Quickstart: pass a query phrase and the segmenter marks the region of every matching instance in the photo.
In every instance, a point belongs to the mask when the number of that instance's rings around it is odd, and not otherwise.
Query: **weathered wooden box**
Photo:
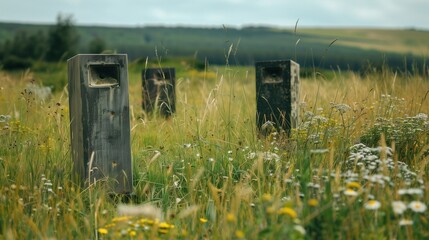
[[[299,64],[296,63],[290,60],[281,60],[277,61],[255,62],[256,74],[256,89],[257,111],[257,125],[260,131],[260,132],[267,133],[267,128],[274,128],[280,132],[284,131],[289,135],[291,129],[296,127],[298,123],[299,107]]]
[[[164,117],[168,117],[172,115],[175,111],[175,68],[149,68],[142,71],[142,104],[143,110],[149,113],[155,111]]]
[[[102,181],[108,185],[109,190],[118,193],[132,193],[132,167],[130,141],[130,130],[128,84],[127,61],[127,55],[123,54],[108,55],[100,54],[93,55],[79,54],[68,60],[68,70],[71,144],[72,150],[71,155],[74,162],[74,167],[76,175],[82,182],[84,186]]]

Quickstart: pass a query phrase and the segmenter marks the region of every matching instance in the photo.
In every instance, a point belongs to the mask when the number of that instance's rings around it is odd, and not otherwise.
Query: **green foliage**
[[[89,44],[89,53],[93,54],[97,54],[101,53],[106,50],[106,43],[103,39],[99,37],[95,37]]]
[[[24,28],[16,31],[12,39],[8,39],[0,45],[0,60],[4,68],[10,70],[30,67],[34,61],[46,60],[51,61],[57,61],[74,55],[77,51],[78,37],[77,32],[73,24],[71,16],[65,17],[59,15],[57,19],[57,24],[49,29],[49,33],[48,34],[40,28],[34,31],[30,31]]]
[[[46,55],[46,60],[51,61],[56,61],[66,59],[76,54],[77,50],[79,38],[76,29],[73,22],[72,16],[66,16],[58,15],[56,25],[50,28],[48,35],[48,49]]]
[[[38,60],[44,57],[46,47],[45,43],[46,43],[44,34],[40,31],[33,34],[21,30],[21,31],[16,32],[14,37],[12,41],[8,40],[1,47],[0,59],[4,69],[9,70],[23,69],[31,67],[34,60]]]
[[[43,58],[45,51],[46,46],[45,43],[45,37],[42,31],[37,32],[33,34],[29,34],[28,32],[24,31],[17,31],[12,41],[6,41],[3,47],[5,55],[11,55],[19,58],[30,59],[35,59],[35,60]]]
[[[382,136],[384,136],[386,143],[394,145],[400,159],[406,159],[410,160],[421,151],[429,144],[429,124],[427,114],[421,113],[411,117],[384,118],[382,117],[377,118],[374,126],[366,131],[361,138],[362,143],[374,147],[379,145]]]
[[[7,57],[3,59],[2,63],[1,63],[3,68],[6,70],[13,70],[26,69],[31,67],[32,65],[32,61],[27,59],[17,57],[12,55],[13,56],[7,56]]]

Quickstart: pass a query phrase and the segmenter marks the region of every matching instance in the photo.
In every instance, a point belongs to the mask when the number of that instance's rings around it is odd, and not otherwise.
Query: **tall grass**
[[[0,73],[0,140],[0,237],[8,239],[51,238],[64,239],[113,238],[222,239],[381,239],[420,239],[429,237],[428,225],[429,215],[424,205],[429,204],[427,170],[429,142],[428,136],[429,82],[418,76],[404,76],[388,70],[363,77],[351,72],[334,72],[334,79],[327,79],[319,75],[309,79],[301,79],[300,94],[301,122],[288,139],[274,132],[265,138],[259,138],[256,129],[254,69],[249,67],[211,67],[204,71],[180,69],[176,82],[176,113],[171,118],[147,117],[141,109],[141,86],[139,65],[130,65],[131,136],[135,183],[132,203],[140,208],[124,213],[117,210],[117,202],[99,183],[83,189],[71,181],[72,162],[70,158],[68,97],[66,90],[58,91],[47,99],[40,99],[35,91],[45,79],[29,71],[18,74]],[[391,132],[378,126],[389,123]],[[401,145],[394,144],[405,136],[407,140]],[[401,203],[407,206],[402,212],[398,210]]]

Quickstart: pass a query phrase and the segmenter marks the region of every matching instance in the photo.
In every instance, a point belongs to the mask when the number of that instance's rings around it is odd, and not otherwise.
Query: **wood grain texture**
[[[118,193],[132,193],[132,163],[131,158],[130,135],[127,60],[127,55],[78,55],[68,60],[69,98],[72,156],[76,175],[85,186],[92,184],[96,181],[101,181],[109,185],[109,190]]]

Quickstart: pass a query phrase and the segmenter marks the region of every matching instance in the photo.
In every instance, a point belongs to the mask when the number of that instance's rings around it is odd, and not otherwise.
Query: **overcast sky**
[[[282,27],[294,27],[295,23],[299,18],[298,27],[310,26],[321,27],[362,27],[415,28],[429,30],[429,0],[292,0],[171,0],[0,0],[0,21],[31,23],[55,23],[57,14],[72,15],[76,25],[103,25],[126,26],[163,25],[174,25],[209,26],[219,27],[223,25],[237,27],[251,25],[270,25]]]

